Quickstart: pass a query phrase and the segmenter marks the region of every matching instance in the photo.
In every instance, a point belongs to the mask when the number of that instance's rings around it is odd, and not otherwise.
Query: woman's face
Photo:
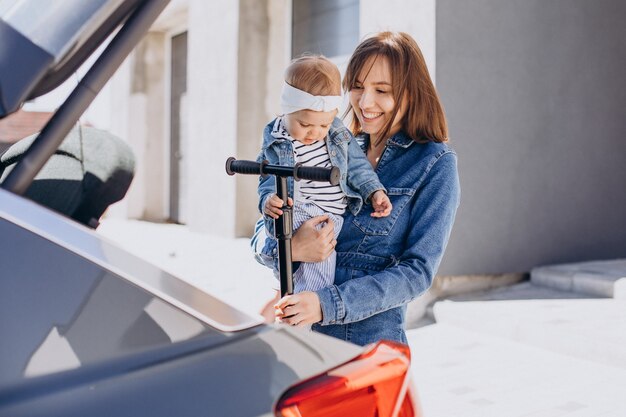
[[[370,134],[372,140],[376,142],[384,127],[391,118],[396,103],[393,96],[392,80],[388,58],[381,56],[373,56],[366,63],[357,78],[355,85],[349,92],[350,102],[359,121],[363,132]],[[402,128],[402,120],[406,111],[406,100],[403,100],[394,120],[388,136],[392,136]]]

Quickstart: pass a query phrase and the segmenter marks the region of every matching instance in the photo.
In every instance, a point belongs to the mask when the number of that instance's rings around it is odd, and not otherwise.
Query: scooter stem
[[[282,208],[283,214],[274,220],[274,224],[275,234],[278,241],[278,253],[281,293],[281,297],[289,294],[293,294],[293,277],[291,240],[293,233],[293,208],[287,204],[288,200],[287,177],[276,176],[276,194],[284,203]]]

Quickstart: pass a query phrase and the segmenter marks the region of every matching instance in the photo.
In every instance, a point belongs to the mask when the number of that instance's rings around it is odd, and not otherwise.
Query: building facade
[[[262,127],[278,113],[283,70],[291,58],[305,51],[325,53],[342,68],[354,47],[366,35],[383,29],[409,32],[420,44],[447,111],[452,145],[459,155],[462,198],[451,240],[439,273],[453,275],[516,273],[547,263],[626,257],[626,193],[622,184],[626,174],[626,86],[625,3],[620,0],[504,0],[481,0],[462,4],[449,0],[173,0],[150,32],[97,99],[84,120],[126,139],[137,153],[137,174],[126,199],[110,209],[109,215],[188,224],[191,229],[231,237],[249,236],[257,216],[256,178],[225,175],[224,164],[227,158],[254,159],[260,147]]]
[[[434,1],[393,1],[387,2],[348,0],[301,1],[267,0],[214,1],[186,0],[172,2],[143,41],[111,82],[109,99],[114,122],[108,128],[131,143],[140,161],[136,177],[122,209],[116,208],[117,215],[152,220],[165,220],[187,224],[191,229],[226,236],[249,236],[258,215],[256,192],[257,178],[241,176],[227,177],[223,164],[230,155],[240,159],[255,159],[260,148],[262,128],[278,114],[283,71],[291,59],[305,52],[322,53],[343,67],[353,49],[366,34],[385,29],[404,30],[421,40],[434,72]]]

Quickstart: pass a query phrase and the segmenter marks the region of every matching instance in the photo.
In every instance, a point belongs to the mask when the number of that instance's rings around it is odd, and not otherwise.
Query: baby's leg
[[[321,262],[315,263],[302,263],[298,269],[294,274],[294,292],[313,291],[332,285],[334,280],[336,264],[336,253],[334,250],[327,259]],[[306,220],[319,215],[328,214],[334,223],[335,238],[337,237],[343,223],[343,217],[325,212],[317,206],[311,203],[306,203],[302,204],[297,204],[294,208],[294,229],[302,224]]]

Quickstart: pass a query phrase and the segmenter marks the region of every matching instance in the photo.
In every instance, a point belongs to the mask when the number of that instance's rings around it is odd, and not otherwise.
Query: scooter
[[[339,184],[340,176],[339,168],[334,166],[330,168],[310,167],[302,166],[299,162],[292,167],[275,165],[270,165],[267,161],[259,162],[244,160],[239,160],[231,157],[226,160],[226,171],[228,175],[240,174],[257,175],[275,175],[276,194],[285,203],[281,209],[284,213],[274,220],[274,228],[278,244],[278,253],[281,297],[288,294],[293,294],[293,276],[291,242],[293,231],[293,208],[287,205],[288,198],[287,177],[293,177],[297,182],[301,179],[328,182],[334,185]]]

